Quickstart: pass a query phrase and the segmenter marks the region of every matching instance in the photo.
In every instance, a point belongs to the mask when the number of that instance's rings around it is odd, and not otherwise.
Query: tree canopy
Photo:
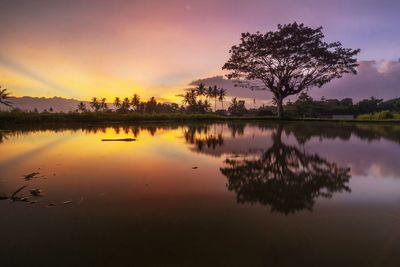
[[[323,39],[322,27],[311,28],[295,22],[290,24],[278,25],[278,31],[270,31],[263,34],[259,32],[254,34],[248,33],[243,33],[239,44],[233,46],[230,50],[230,59],[224,64],[223,69],[230,71],[226,77],[246,82],[244,86],[254,90],[271,90],[278,108],[278,116],[282,116],[283,110],[282,102],[287,96],[294,95],[314,87],[320,87],[335,78],[340,78],[344,74],[349,73],[356,74],[357,60],[355,56],[359,53],[360,49],[343,48],[341,42],[326,43]]]

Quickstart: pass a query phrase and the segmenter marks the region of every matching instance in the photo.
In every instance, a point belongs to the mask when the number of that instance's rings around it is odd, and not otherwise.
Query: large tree
[[[233,46],[230,51],[230,59],[224,64],[223,69],[230,71],[226,76],[230,79],[234,79],[241,83],[243,87],[247,87],[253,90],[268,90],[272,92],[276,103],[279,117],[283,116],[283,101],[287,96],[294,95],[314,87],[320,87],[335,78],[339,78],[346,73],[356,74],[357,61],[355,57],[361,49],[344,48],[340,42],[326,43],[321,28],[311,28],[295,22],[290,24],[278,25],[278,31],[270,31],[264,34],[258,32],[254,34],[242,32],[241,43]]]

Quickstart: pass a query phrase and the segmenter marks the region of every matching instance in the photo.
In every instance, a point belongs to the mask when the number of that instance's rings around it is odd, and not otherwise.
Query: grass
[[[255,120],[276,121],[318,121],[349,122],[400,122],[400,114],[393,114],[389,112],[383,112],[371,114],[358,115],[357,119],[351,120],[316,118],[295,118],[291,117],[279,118],[271,116],[244,116],[240,117],[230,116],[224,116],[210,113],[204,114],[172,113],[151,114],[135,113],[129,113],[125,114],[115,113],[90,112],[82,113],[46,113],[24,112],[19,111],[17,112],[0,112],[0,125],[17,124],[31,124],[54,123],[60,123],[64,124],[75,123],[119,123],[164,121],[169,122],[212,121],[232,121],[236,120],[247,121]]]
[[[395,113],[388,111],[383,111],[375,113],[364,114],[357,116],[357,120],[370,120],[377,121],[388,120],[392,120],[397,121],[395,120],[400,120],[400,115],[399,113]]]
[[[55,123],[80,122],[86,123],[93,122],[124,122],[147,121],[173,121],[178,120],[182,121],[187,120],[210,120],[221,119],[222,116],[211,114],[191,114],[179,113],[157,114],[128,113],[128,114],[92,112],[80,113],[45,113],[23,112],[0,112],[0,123],[44,123],[48,122]]]

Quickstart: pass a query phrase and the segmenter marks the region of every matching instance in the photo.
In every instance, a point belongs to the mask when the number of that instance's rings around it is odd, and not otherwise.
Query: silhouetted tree
[[[371,99],[366,99],[362,100],[356,104],[356,109],[358,114],[366,113],[370,113],[375,112],[379,110],[378,108],[379,104],[383,102],[383,99],[377,99],[373,97],[369,98]]]
[[[100,104],[100,108],[104,111],[106,111],[108,108],[107,102],[105,101],[107,101],[106,98],[102,98]]]
[[[128,97],[125,97],[122,102],[121,104],[120,111],[125,113],[129,111],[130,105],[131,103]]]
[[[114,105],[118,111],[120,109],[122,102],[121,104],[121,99],[119,97],[115,97],[114,104]]]
[[[134,94],[131,100],[131,104],[132,108],[136,111],[138,111],[140,102],[140,96],[138,94]]]
[[[10,93],[9,92],[8,93],[6,88],[2,89],[1,85],[0,88],[0,104],[2,104],[9,107],[12,107],[12,103],[7,99],[10,97]]]
[[[185,93],[183,94],[177,95],[183,98],[182,102],[185,106],[186,104],[186,109],[188,112],[203,113],[207,112],[210,108],[210,104],[208,100],[206,99],[203,101],[202,99],[198,100],[197,97],[199,96],[199,92],[198,88],[204,88],[205,91],[205,89],[204,85],[194,88],[187,89]],[[201,92],[204,89],[200,89]]]
[[[99,100],[98,101],[97,97],[93,97],[90,103],[90,105],[95,112],[98,112],[101,108],[101,106]]]
[[[240,116],[244,115],[247,111],[246,107],[245,106],[245,101],[243,100],[238,100],[235,98],[233,98],[229,107],[228,106],[228,110],[231,114],[232,115],[236,116]]]
[[[148,113],[153,113],[157,112],[157,102],[155,98],[156,97],[151,97],[146,103],[146,110],[144,110]]]
[[[196,88],[195,90],[196,94],[196,96],[199,96],[202,101],[202,97],[206,95],[206,90],[207,90],[204,84],[202,83],[200,83]]]
[[[223,102],[226,96],[226,89],[220,88],[218,91],[218,99],[221,103],[222,110],[224,109],[223,104]]]
[[[214,102],[214,111],[216,111],[216,105],[218,93],[218,89],[217,86],[214,85],[213,87],[211,86],[208,87],[206,91],[207,98],[208,97],[211,101],[213,98]]]
[[[230,51],[230,58],[222,68],[231,72],[226,76],[230,79],[234,79],[245,82],[243,86],[255,90],[269,90],[273,93],[277,108],[278,117],[283,116],[283,100],[288,96],[297,94],[313,87],[320,87],[335,78],[339,78],[346,73],[356,74],[357,65],[355,56],[361,51],[342,47],[340,42],[327,43],[323,41],[322,27],[314,29],[295,22],[290,24],[278,25],[278,31],[270,31],[264,34],[258,32],[254,34],[242,33],[241,43],[232,47]],[[258,82],[251,86],[251,80]]]
[[[81,101],[78,105],[77,110],[78,108],[78,111],[82,112],[86,112],[87,110],[86,105],[82,102]]]

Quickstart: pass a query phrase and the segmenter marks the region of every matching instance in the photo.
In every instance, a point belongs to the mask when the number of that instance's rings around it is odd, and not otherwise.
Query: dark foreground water
[[[296,123],[198,124],[183,125],[153,124],[101,127],[91,126],[3,129],[0,133],[0,266],[7,266],[230,266],[400,266],[400,126],[364,124]],[[138,138],[132,142],[102,142],[104,138]]]

